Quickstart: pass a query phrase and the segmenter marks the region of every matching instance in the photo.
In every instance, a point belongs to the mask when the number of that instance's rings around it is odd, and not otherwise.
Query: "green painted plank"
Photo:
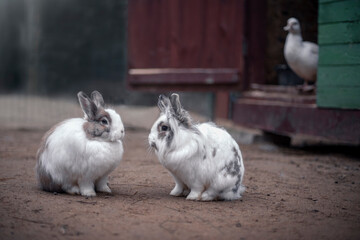
[[[349,109],[360,109],[360,88],[353,88],[355,87],[350,88],[328,87],[326,88],[317,88],[317,106],[322,107],[329,107]]]
[[[319,3],[326,3],[333,2],[337,2],[340,0],[319,0]]]
[[[320,45],[319,56],[319,65],[355,65],[360,64],[360,44],[345,44],[343,45]]]
[[[356,22],[346,22],[329,24],[323,25],[319,25],[318,43],[321,44],[330,44],[349,43],[353,43],[360,42],[360,21]]]
[[[355,87],[360,88],[360,65],[352,65],[350,66],[319,66],[317,78],[317,88],[319,89],[329,87]],[[359,94],[360,96],[360,91]]]
[[[339,2],[339,0],[319,0],[319,3],[324,3],[335,2]],[[341,1],[342,0],[340,0],[340,1]]]
[[[324,23],[342,22],[345,21],[353,21],[360,20],[360,0],[349,0],[345,1],[342,1],[326,3],[320,3],[319,6],[319,13],[318,20],[319,24]]]

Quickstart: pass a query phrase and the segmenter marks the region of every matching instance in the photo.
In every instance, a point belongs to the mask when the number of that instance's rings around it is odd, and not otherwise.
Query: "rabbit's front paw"
[[[214,194],[207,191],[205,191],[201,196],[201,200],[204,201],[213,201],[215,197],[214,198]]]
[[[103,185],[97,188],[98,193],[99,192],[110,193],[112,192],[110,188],[109,188],[107,184]]]
[[[186,200],[193,200],[198,201],[200,199],[200,195],[201,193],[199,192],[191,191],[187,197],[186,196]]]
[[[183,192],[183,188],[178,185],[176,185],[172,191],[170,193],[171,196],[182,196]]]
[[[86,188],[88,189],[81,189],[81,195],[84,196],[88,197],[92,197],[96,196],[96,194],[94,190],[95,189]]]
[[[98,192],[111,193],[111,190],[108,185],[108,176],[105,176],[100,179],[100,180],[96,182],[96,191]]]
[[[72,186],[71,188],[67,189],[66,190],[67,193],[72,194],[80,194],[80,190],[78,186]]]

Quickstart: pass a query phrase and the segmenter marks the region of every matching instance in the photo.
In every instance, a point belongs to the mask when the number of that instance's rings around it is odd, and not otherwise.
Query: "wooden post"
[[[229,92],[227,91],[218,91],[216,92],[215,101],[215,119],[217,119],[222,118],[227,119],[229,115],[229,102],[230,104],[229,97]]]

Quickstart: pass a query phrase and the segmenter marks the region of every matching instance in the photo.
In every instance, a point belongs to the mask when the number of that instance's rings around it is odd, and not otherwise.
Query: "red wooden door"
[[[132,88],[151,89],[184,89],[199,90],[230,89],[234,90],[240,88],[244,73],[244,53],[243,53],[245,9],[243,0],[130,0],[128,8],[128,83]]]

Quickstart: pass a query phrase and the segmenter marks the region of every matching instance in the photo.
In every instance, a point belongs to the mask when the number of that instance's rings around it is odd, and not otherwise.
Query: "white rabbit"
[[[245,172],[241,153],[238,145],[235,141],[225,130],[218,127],[213,123],[193,124],[188,112],[183,109],[180,103],[178,94],[172,94],[170,98],[161,95],[159,96],[158,105],[161,112],[159,117],[152,127],[151,131],[148,138],[149,144],[154,150],[160,162],[171,174],[176,184],[170,195],[176,196],[187,195],[186,199],[191,200],[211,201],[212,200],[232,200],[240,198],[245,189],[242,185],[242,180]]]
[[[37,153],[37,163],[36,168],[38,181],[42,189],[46,191],[57,192],[66,192],[72,194],[80,194],[84,196],[96,196],[95,188],[97,192],[105,192],[110,193],[111,191],[107,184],[108,180],[108,176],[119,164],[122,159],[123,151],[122,139],[124,136],[124,127],[120,117],[113,109],[104,109],[104,101],[102,96],[99,92],[95,91],[91,93],[91,100],[84,92],[79,92],[77,96],[84,114],[84,118],[74,118],[66,120],[56,125],[45,134],[40,147]]]

